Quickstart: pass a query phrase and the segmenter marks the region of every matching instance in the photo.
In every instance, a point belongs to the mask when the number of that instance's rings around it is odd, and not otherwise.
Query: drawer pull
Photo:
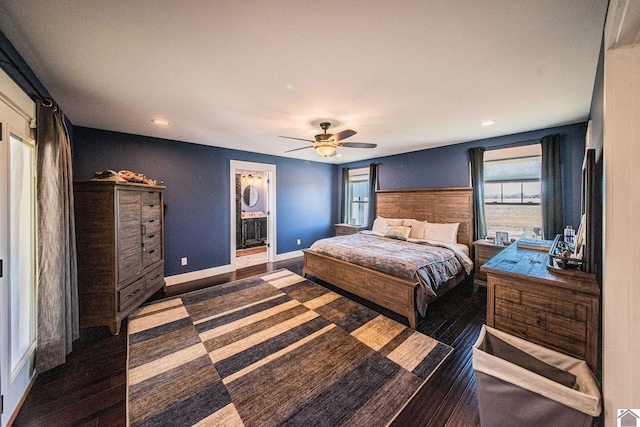
[[[152,238],[155,236],[155,235],[156,234],[152,234],[147,237]]]
[[[156,251],[155,250],[155,249],[149,251],[150,254]]]

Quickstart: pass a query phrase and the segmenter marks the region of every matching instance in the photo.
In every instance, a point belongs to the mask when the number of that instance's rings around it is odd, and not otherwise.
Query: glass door
[[[35,107],[24,93],[13,90],[6,74],[0,73],[0,141],[0,387],[2,395],[3,410],[0,418],[2,427],[7,425],[11,420],[34,375],[34,367],[36,340],[36,285],[37,281],[36,244],[36,218],[35,143],[29,137],[29,126]],[[25,97],[15,96],[20,92]]]

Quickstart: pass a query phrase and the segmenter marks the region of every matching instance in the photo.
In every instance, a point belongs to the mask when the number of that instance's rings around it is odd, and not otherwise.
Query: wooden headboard
[[[473,213],[472,188],[465,188],[458,187],[454,188],[417,189],[395,190],[378,190],[376,194],[376,215],[388,218],[414,219],[436,223],[460,223],[457,239],[459,243],[463,243],[471,248],[473,237]]]

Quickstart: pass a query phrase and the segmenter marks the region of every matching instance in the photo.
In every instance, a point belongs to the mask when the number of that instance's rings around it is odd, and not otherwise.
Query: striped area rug
[[[452,348],[284,269],[278,271],[205,289],[142,307],[130,318],[128,327],[127,410],[128,424],[132,426],[258,426],[355,425],[380,426],[388,424],[449,354]]]

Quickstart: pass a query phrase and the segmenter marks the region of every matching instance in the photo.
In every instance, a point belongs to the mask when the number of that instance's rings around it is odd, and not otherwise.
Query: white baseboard
[[[234,271],[234,269],[230,264],[222,266],[205,269],[186,273],[175,275],[165,277],[166,286],[170,286],[192,281],[206,278],[217,275],[229,273]],[[281,254],[276,254],[275,257],[274,262],[288,260],[294,258],[303,256],[303,252],[300,250]]]
[[[276,254],[274,258],[274,262],[287,260],[290,259],[303,256],[303,252],[300,250],[296,250],[298,251],[294,251],[286,253],[280,254]]]

